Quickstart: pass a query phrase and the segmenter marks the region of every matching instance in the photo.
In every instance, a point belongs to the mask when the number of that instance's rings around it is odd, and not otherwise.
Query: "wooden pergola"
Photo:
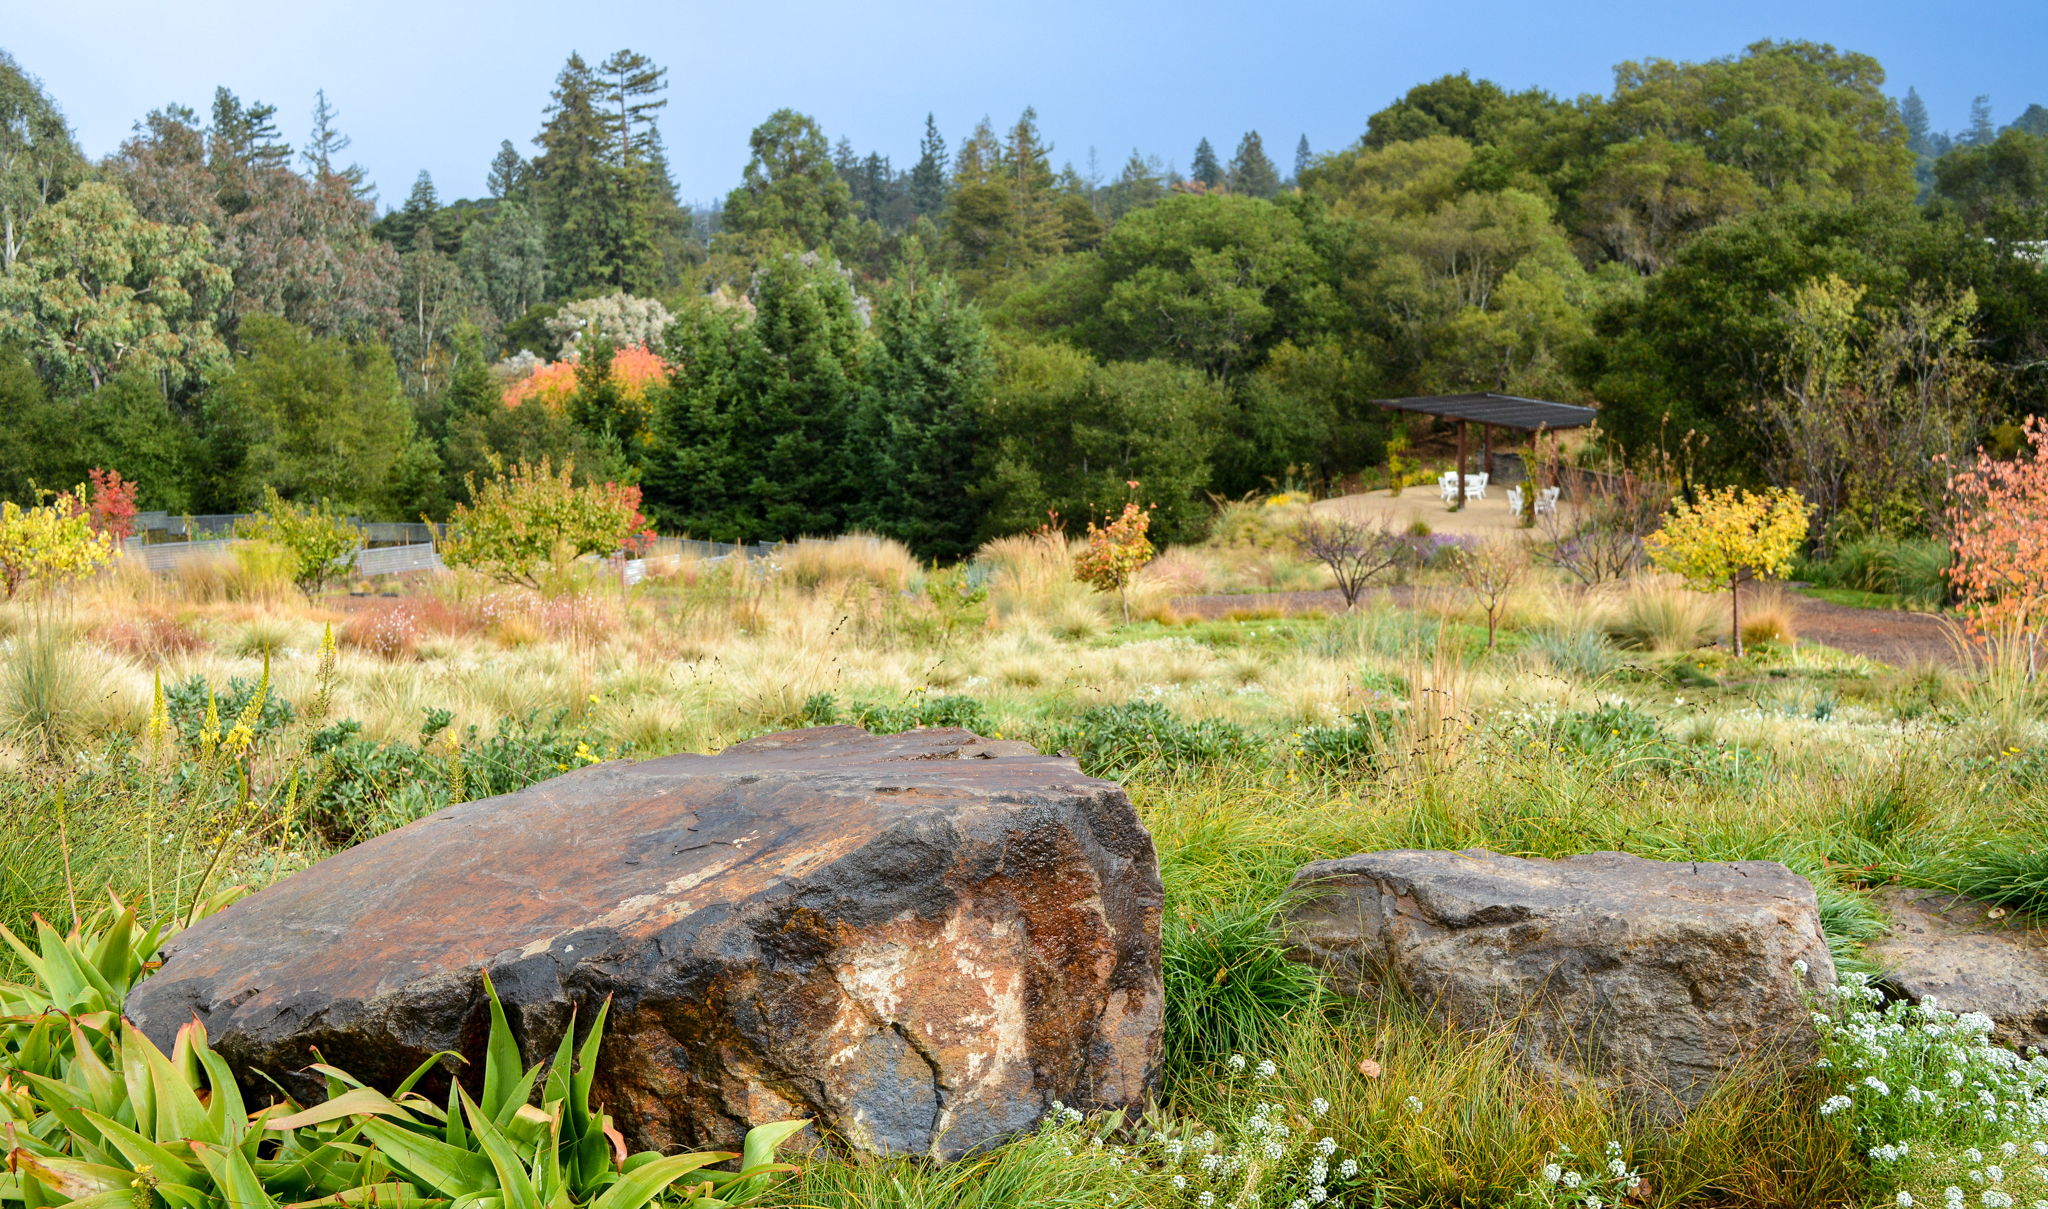
[[[1561,430],[1586,427],[1597,421],[1597,409],[1581,406],[1486,392],[1476,393],[1373,400],[1381,408],[1419,413],[1458,421],[1458,504],[1461,509],[1466,505],[1465,477],[1469,453],[1468,426],[1473,423],[1481,424],[1484,473],[1493,474],[1492,429],[1497,428],[1534,434],[1538,444],[1546,432],[1553,435]]]

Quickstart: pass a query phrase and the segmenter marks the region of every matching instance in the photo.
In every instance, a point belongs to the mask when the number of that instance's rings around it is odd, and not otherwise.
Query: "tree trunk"
[[[1735,656],[1740,659],[1744,653],[1740,628],[1739,609],[1739,589],[1741,580],[1731,580],[1731,607],[1732,639]]]

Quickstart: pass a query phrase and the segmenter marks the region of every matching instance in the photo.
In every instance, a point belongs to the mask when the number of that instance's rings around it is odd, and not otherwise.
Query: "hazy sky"
[[[324,88],[387,206],[401,203],[419,169],[431,171],[443,199],[481,194],[487,163],[504,137],[529,154],[554,75],[572,49],[594,61],[623,45],[671,67],[670,104],[661,120],[682,197],[707,200],[733,187],[747,158],[746,133],[775,107],[792,106],[815,116],[828,134],[910,165],[928,109],[952,145],[985,114],[1000,125],[1033,104],[1060,161],[1085,169],[1091,146],[1106,178],[1136,146],[1186,168],[1197,139],[1208,136],[1226,158],[1244,130],[1256,128],[1285,173],[1300,135],[1321,151],[1355,140],[1369,115],[1415,83],[1464,69],[1517,89],[1535,84],[1562,96],[1608,90],[1615,62],[1652,57],[1696,60],[1734,53],[1759,38],[1819,40],[1877,56],[1895,96],[1917,86],[1938,130],[1963,128],[1972,96],[1988,93],[2001,125],[2035,100],[2048,105],[2048,7],[2039,0],[1987,0],[1953,9],[1919,0],[1741,0],[1712,4],[1465,0],[1431,3],[1044,2],[1002,5],[757,0],[753,3],[449,3],[364,0],[352,3],[15,3],[0,26],[0,44],[57,97],[89,155],[110,152],[148,109],[179,101],[204,111],[217,84],[279,107],[281,131],[296,146],[304,137],[316,88]]]

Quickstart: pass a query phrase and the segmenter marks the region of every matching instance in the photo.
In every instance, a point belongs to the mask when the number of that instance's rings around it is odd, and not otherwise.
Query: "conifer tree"
[[[1960,141],[1967,146],[1986,146],[1995,139],[1996,134],[1989,97],[1985,95],[1979,95],[1973,99],[1971,107],[1971,122],[1968,132]]]
[[[1281,184],[1276,168],[1264,151],[1260,135],[1255,130],[1244,134],[1229,167],[1228,179],[1230,190],[1237,194],[1260,198],[1270,198],[1279,192]]]
[[[834,168],[826,138],[813,119],[789,108],[776,111],[750,135],[751,157],[740,184],[726,198],[722,216],[725,233],[741,240],[756,254],[778,240],[792,242],[802,251],[830,246],[852,214],[851,188]]]
[[[530,165],[518,154],[511,140],[502,140],[498,153],[494,156],[487,174],[487,188],[491,196],[500,199],[510,199],[523,192],[530,174]]]
[[[1203,137],[1196,149],[1190,172],[1190,179],[1199,181],[1206,187],[1213,188],[1223,180],[1223,169],[1209,141]]]
[[[1309,141],[1304,132],[1299,139],[1295,153],[1293,177],[1293,181],[1298,184],[1313,162]]]
[[[1908,147],[1917,154],[1926,154],[1929,149],[1930,122],[1926,107],[1915,88],[1909,87],[1908,92],[1900,105],[1900,115],[1908,133]]]
[[[920,145],[921,156],[910,175],[910,197],[913,210],[918,216],[936,220],[944,210],[947,190],[945,167],[947,149],[945,141],[938,132],[933,115],[928,112],[925,133]]]

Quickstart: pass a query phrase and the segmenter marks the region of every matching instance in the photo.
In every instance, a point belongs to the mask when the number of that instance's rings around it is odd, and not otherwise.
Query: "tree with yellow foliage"
[[[1791,561],[1808,535],[1810,515],[1807,503],[1795,492],[1781,488],[1754,494],[1732,487],[1704,493],[1695,504],[1678,500],[1662,528],[1644,541],[1646,550],[1653,564],[1684,579],[1689,585],[1702,590],[1728,590],[1731,594],[1731,617],[1734,649],[1738,658],[1743,654],[1739,610],[1740,584],[1751,580],[1780,578],[1789,572]]]
[[[0,587],[11,600],[24,582],[37,579],[47,584],[83,577],[107,564],[113,558],[113,539],[110,533],[94,530],[84,487],[71,494],[58,494],[53,503],[23,508],[12,502],[0,503]]]

